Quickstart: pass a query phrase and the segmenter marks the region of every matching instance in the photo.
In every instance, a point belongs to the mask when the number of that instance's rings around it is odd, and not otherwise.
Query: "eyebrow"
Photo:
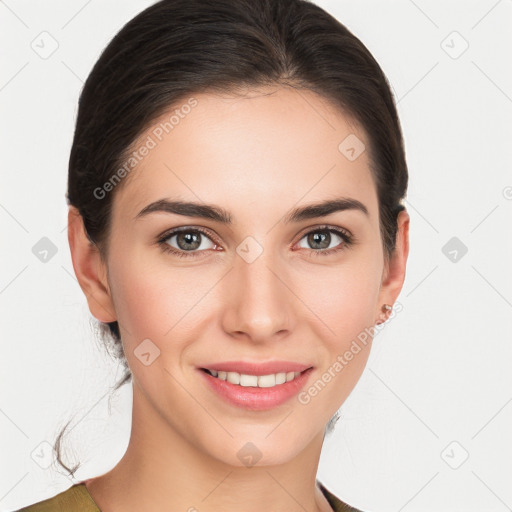
[[[160,212],[169,213],[212,220],[223,224],[232,225],[232,216],[228,211],[219,206],[201,203],[169,200],[170,199],[161,199],[151,203],[142,209],[136,216],[134,220],[138,219],[155,212]],[[327,216],[339,211],[353,210],[362,212],[364,215],[369,216],[368,210],[365,205],[356,199],[343,197],[335,199],[323,201],[296,208],[287,213],[283,219],[285,224]]]

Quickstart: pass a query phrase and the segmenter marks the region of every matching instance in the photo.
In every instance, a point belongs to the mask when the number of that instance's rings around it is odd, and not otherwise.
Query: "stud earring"
[[[381,308],[381,311],[386,315],[382,315],[384,316],[384,319],[378,320],[376,321],[376,325],[380,325],[384,323],[387,319],[387,312],[391,311],[393,309],[392,306],[391,306],[387,304],[383,304]]]

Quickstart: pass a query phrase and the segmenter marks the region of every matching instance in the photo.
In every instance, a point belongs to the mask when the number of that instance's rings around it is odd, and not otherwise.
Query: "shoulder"
[[[101,512],[90,496],[87,489],[83,483],[79,483],[74,485],[65,491],[53,497],[25,507],[15,512]]]
[[[343,502],[337,497],[328,490],[326,488],[319,480],[317,482],[322,492],[331,506],[335,512],[363,512]]]

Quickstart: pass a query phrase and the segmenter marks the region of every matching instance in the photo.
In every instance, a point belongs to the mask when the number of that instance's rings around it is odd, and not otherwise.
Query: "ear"
[[[387,319],[388,312],[382,312],[381,307],[385,304],[393,305],[401,291],[405,278],[406,268],[406,264],[409,252],[409,224],[410,218],[407,210],[402,210],[399,214],[397,220],[397,232],[395,249],[390,257],[389,261],[385,264],[379,295],[378,307],[376,315],[381,320],[376,323],[380,324]]]
[[[107,279],[106,267],[100,256],[99,249],[89,239],[86,233],[81,215],[75,207],[70,206],[68,213],[68,240],[70,248],[73,266],[79,284],[86,297],[91,314],[101,322],[110,322],[117,320]]]

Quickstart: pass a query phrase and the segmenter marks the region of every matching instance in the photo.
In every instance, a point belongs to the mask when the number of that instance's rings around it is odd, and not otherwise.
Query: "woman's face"
[[[108,259],[108,292],[116,318],[102,318],[103,311],[94,315],[102,321],[118,320],[128,363],[132,372],[137,405],[143,417],[134,416],[134,422],[159,422],[212,458],[233,465],[243,465],[240,454],[248,451],[260,457],[259,464],[279,464],[294,457],[324,431],[327,422],[352,391],[367,362],[372,339],[367,332],[375,323],[383,303],[393,303],[401,288],[403,266],[388,281],[379,229],[378,199],[369,166],[367,135],[330,104],[311,92],[277,88],[250,92],[247,97],[197,94],[161,117],[134,144],[133,166],[114,197]],[[233,362],[263,363],[276,361],[280,370],[292,362],[311,369],[301,377],[300,388],[288,383],[258,389],[215,380],[202,370]],[[291,215],[311,205],[347,199],[361,206]],[[195,203],[177,212],[175,206],[141,213],[156,201]],[[228,399],[217,390],[227,387],[232,391]],[[284,373],[267,369],[259,374]],[[290,388],[284,395],[279,386]]]

